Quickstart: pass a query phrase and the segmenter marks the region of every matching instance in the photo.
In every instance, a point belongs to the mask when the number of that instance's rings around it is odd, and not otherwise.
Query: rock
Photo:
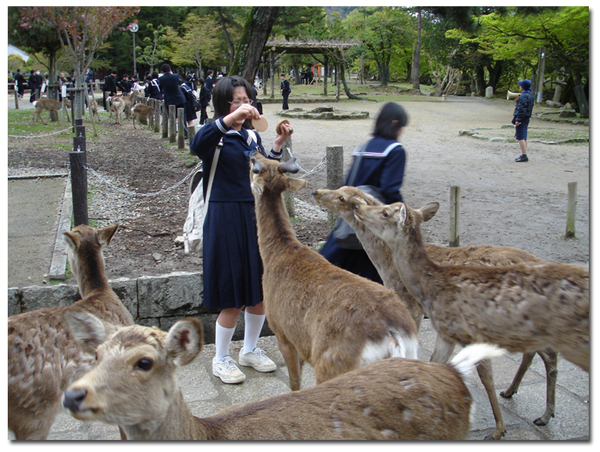
[[[563,118],[576,117],[577,117],[577,114],[575,110],[562,109],[559,115],[559,116]]]
[[[153,258],[157,261],[161,261],[163,259],[163,255],[160,253],[153,253]]]
[[[334,110],[333,106],[325,105],[323,106],[321,106],[309,111],[309,113],[316,113],[333,112]]]

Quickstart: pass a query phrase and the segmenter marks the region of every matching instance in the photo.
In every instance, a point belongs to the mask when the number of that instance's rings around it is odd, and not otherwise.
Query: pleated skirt
[[[244,306],[253,306],[263,301],[262,282],[263,266],[259,251],[254,206],[254,202],[222,202],[210,201],[208,210],[204,225],[203,258],[203,306],[213,309],[240,308]]]

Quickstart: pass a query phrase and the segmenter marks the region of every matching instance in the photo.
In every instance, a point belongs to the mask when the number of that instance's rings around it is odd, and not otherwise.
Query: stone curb
[[[203,295],[203,272],[178,272],[159,276],[145,276],[133,279],[121,278],[108,281],[119,298],[132,315],[136,324],[154,326],[167,331],[175,322],[186,317],[195,317],[201,320],[205,328],[205,343],[214,343],[214,325],[219,311],[208,309],[202,305]],[[59,284],[50,286],[31,286],[20,288],[8,288],[8,316],[47,307],[68,306],[81,299],[77,285],[69,284]],[[244,316],[240,314],[234,337],[234,341],[243,339],[244,323]],[[266,323],[261,335],[266,336],[273,334]]]

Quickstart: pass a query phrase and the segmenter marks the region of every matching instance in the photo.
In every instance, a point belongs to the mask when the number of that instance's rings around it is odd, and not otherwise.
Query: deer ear
[[[86,352],[91,353],[95,351],[98,346],[104,342],[109,335],[116,330],[116,328],[103,322],[92,314],[87,312],[69,311],[65,313],[65,317],[69,329],[73,335],[76,341]]]
[[[114,224],[99,230],[98,233],[98,238],[99,240],[101,245],[106,246],[109,244],[112,238],[116,232],[119,226],[118,224]]]
[[[400,208],[400,224],[401,226],[405,226],[407,224],[408,220],[408,214],[407,209],[405,204],[402,204]]]
[[[440,205],[438,202],[432,202],[427,204],[419,209],[423,217],[423,221],[425,222],[430,220],[430,219],[434,217],[438,210]]]
[[[166,347],[176,366],[183,366],[192,362],[201,351],[203,344],[203,330],[201,322],[194,318],[187,318],[179,321],[171,327],[167,335],[166,342]]]
[[[302,179],[288,178],[286,181],[286,191],[293,193],[296,193],[307,185],[307,181]]]
[[[70,232],[63,232],[63,237],[68,246],[74,251],[76,250],[79,242],[79,238],[74,234]]]

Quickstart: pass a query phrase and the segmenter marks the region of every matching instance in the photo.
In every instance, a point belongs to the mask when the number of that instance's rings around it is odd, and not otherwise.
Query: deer
[[[114,111],[116,120],[115,124],[120,124],[120,116],[122,112],[125,112],[126,118],[128,121],[131,115],[131,110],[137,98],[137,94],[134,90],[130,95],[112,96],[107,98],[110,106],[110,113],[109,118],[111,118]]]
[[[589,270],[575,265],[545,262],[536,262],[494,267],[472,266],[443,266],[433,262],[423,244],[420,226],[437,212],[440,203],[432,202],[418,209],[412,209],[403,202],[380,206],[358,206],[355,211],[355,217],[380,238],[386,242],[392,251],[395,264],[406,288],[423,307],[437,333],[447,341],[465,345],[481,342],[491,343],[515,353],[534,353],[549,350],[559,352],[569,361],[589,372]],[[490,439],[501,439],[506,429],[494,389],[491,362],[484,360],[476,367],[489,398],[497,426]]]
[[[33,114],[33,123],[37,122],[38,119],[41,120],[44,125],[48,125],[43,119],[41,115],[44,111],[53,112],[57,113],[58,111],[62,109],[62,102],[52,99],[46,98],[42,98],[35,102],[35,110]],[[71,108],[71,104],[69,99],[65,97],[65,105],[67,108]]]
[[[289,371],[291,391],[300,390],[301,368],[305,361],[313,366],[317,385],[338,375],[381,359],[398,356],[412,358],[417,358],[417,329],[405,306],[395,293],[379,284],[333,265],[317,252],[299,242],[289,221],[282,195],[283,191],[296,192],[306,186],[307,181],[289,177],[285,174],[298,172],[299,168],[294,159],[281,163],[266,158],[257,153],[251,156],[250,182],[255,199],[259,251],[263,262],[263,296],[266,318],[275,336]]]
[[[354,217],[354,210],[360,205],[381,206],[382,202],[356,187],[342,186],[336,190],[318,189],[311,193],[317,202],[342,217],[355,231],[367,254],[379,273],[385,286],[395,291],[402,301],[404,301],[419,330],[424,313],[422,307],[406,289],[394,263],[390,247],[382,240],[374,234],[361,222]],[[424,247],[428,255],[434,262],[444,265],[508,265],[523,262],[544,262],[543,260],[525,251],[511,247],[487,246],[445,247],[425,243]],[[546,369],[547,393],[546,408],[543,414],[532,422],[538,426],[546,425],[555,414],[555,400],[557,376],[557,353],[551,349],[537,351],[543,361]],[[536,352],[526,352],[511,384],[505,391],[500,392],[501,397],[510,398],[517,392],[522,379],[535,357]],[[446,342],[439,334],[430,360],[442,363],[446,362],[453,352],[455,344]]]
[[[85,225],[79,225],[63,235],[68,245],[67,256],[72,271],[77,281],[81,299],[70,306],[43,308],[10,316],[8,320],[8,426],[15,434],[17,440],[41,440],[46,439],[61,406],[61,395],[68,385],[90,370],[95,363],[94,357],[86,353],[74,339],[64,318],[65,313],[91,312],[105,324],[125,326],[134,324],[133,318],[111,288],[105,275],[105,264],[101,249],[109,244],[118,227],[117,223],[97,230]]]
[[[133,126],[135,129],[135,123],[136,119],[138,119],[138,121],[141,116],[147,117],[153,114],[155,110],[153,107],[143,104],[140,103],[135,105],[132,109],[132,114]]]
[[[155,327],[135,325],[115,329],[86,312],[68,312],[66,317],[73,333],[83,346],[96,352],[99,360],[94,368],[65,390],[61,403],[72,416],[83,421],[96,421],[120,425],[129,440],[261,440],[442,440],[465,439],[469,431],[473,405],[472,397],[464,381],[478,361],[503,354],[503,349],[487,344],[478,344],[462,349],[448,365],[403,358],[381,360],[308,388],[228,407],[206,418],[194,417],[186,403],[176,377],[177,370],[193,361],[202,349],[203,331],[201,322],[194,317],[178,321],[166,333]]]

